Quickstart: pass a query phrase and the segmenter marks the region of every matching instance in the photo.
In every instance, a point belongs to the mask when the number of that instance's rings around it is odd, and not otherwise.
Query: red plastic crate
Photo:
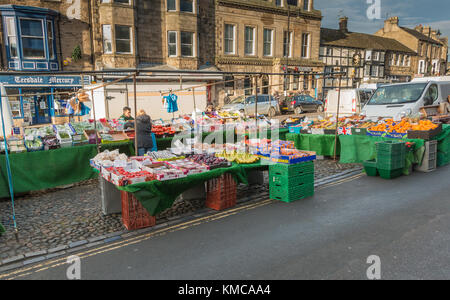
[[[154,226],[156,223],[156,218],[148,213],[148,212],[136,198],[132,193],[121,191],[122,211],[122,221],[125,227],[129,230],[134,230]]]
[[[206,207],[220,211],[232,207],[236,205],[237,193],[237,186],[236,182],[231,174],[225,173],[221,177],[209,180],[206,184]]]

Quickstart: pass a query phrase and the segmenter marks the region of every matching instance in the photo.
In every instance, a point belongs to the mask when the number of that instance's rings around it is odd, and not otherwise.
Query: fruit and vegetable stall
[[[206,206],[213,209],[220,210],[236,205],[236,187],[238,183],[248,183],[247,176],[249,171],[254,170],[269,169],[271,189],[270,195],[272,199],[290,202],[314,195],[314,165],[312,161],[316,158],[315,153],[296,149],[294,143],[290,141],[273,141],[269,139],[252,139],[233,144],[193,144],[189,152],[179,155],[165,151],[150,152],[140,157],[130,157],[118,151],[105,151],[95,156],[90,162],[91,166],[100,174],[103,179],[113,184],[121,191],[122,211],[122,219],[127,229],[135,229],[155,225],[154,216],[172,206],[175,200],[179,195],[193,187],[204,184],[206,189]],[[134,206],[134,210],[129,209]]]

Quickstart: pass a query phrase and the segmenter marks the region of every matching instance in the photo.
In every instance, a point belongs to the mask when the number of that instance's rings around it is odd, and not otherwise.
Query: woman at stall
[[[148,116],[144,110],[139,110],[136,119],[136,128],[138,152],[138,156],[144,156],[147,152],[151,151],[153,147],[152,132],[152,122],[150,116]]]

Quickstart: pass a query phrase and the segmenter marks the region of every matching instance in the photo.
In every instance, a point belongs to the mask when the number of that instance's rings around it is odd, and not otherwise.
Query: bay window
[[[0,6],[0,13],[3,31],[3,39],[4,50],[6,54],[7,66],[8,70],[21,70],[52,71],[59,70],[59,66],[56,48],[57,45],[54,21],[58,13],[51,10],[44,10],[40,8],[24,6]]]

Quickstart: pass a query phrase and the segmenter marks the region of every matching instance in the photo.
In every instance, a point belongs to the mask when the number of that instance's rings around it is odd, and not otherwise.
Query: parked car
[[[247,96],[248,97],[241,96],[234,99],[228,104],[227,104],[221,109],[222,111],[237,112],[243,113],[250,116],[255,114],[255,110],[256,106],[255,101],[255,95]],[[273,96],[261,94],[262,95],[258,95],[257,109],[257,113],[262,115],[266,115],[270,117],[277,115],[280,111],[279,105],[277,101]]]
[[[389,117],[398,118],[406,116],[413,116],[419,114],[421,106],[438,105],[443,102],[447,102],[447,98],[450,94],[450,81],[422,81],[418,80],[410,83],[394,84],[380,87],[375,92],[369,101],[364,107],[361,113],[369,117]]]
[[[338,101],[339,103],[339,112],[340,116],[349,116],[360,113],[362,108],[369,100],[375,90],[371,89],[341,89],[340,96],[340,100],[338,100],[339,94],[339,89],[333,89],[328,92],[325,102],[325,113],[330,114],[336,115],[337,113]]]
[[[285,98],[284,104],[281,108],[282,112],[292,112],[296,114],[300,114],[306,112],[323,112],[323,104],[321,101],[317,100],[312,97],[308,95],[297,95],[293,96]]]

